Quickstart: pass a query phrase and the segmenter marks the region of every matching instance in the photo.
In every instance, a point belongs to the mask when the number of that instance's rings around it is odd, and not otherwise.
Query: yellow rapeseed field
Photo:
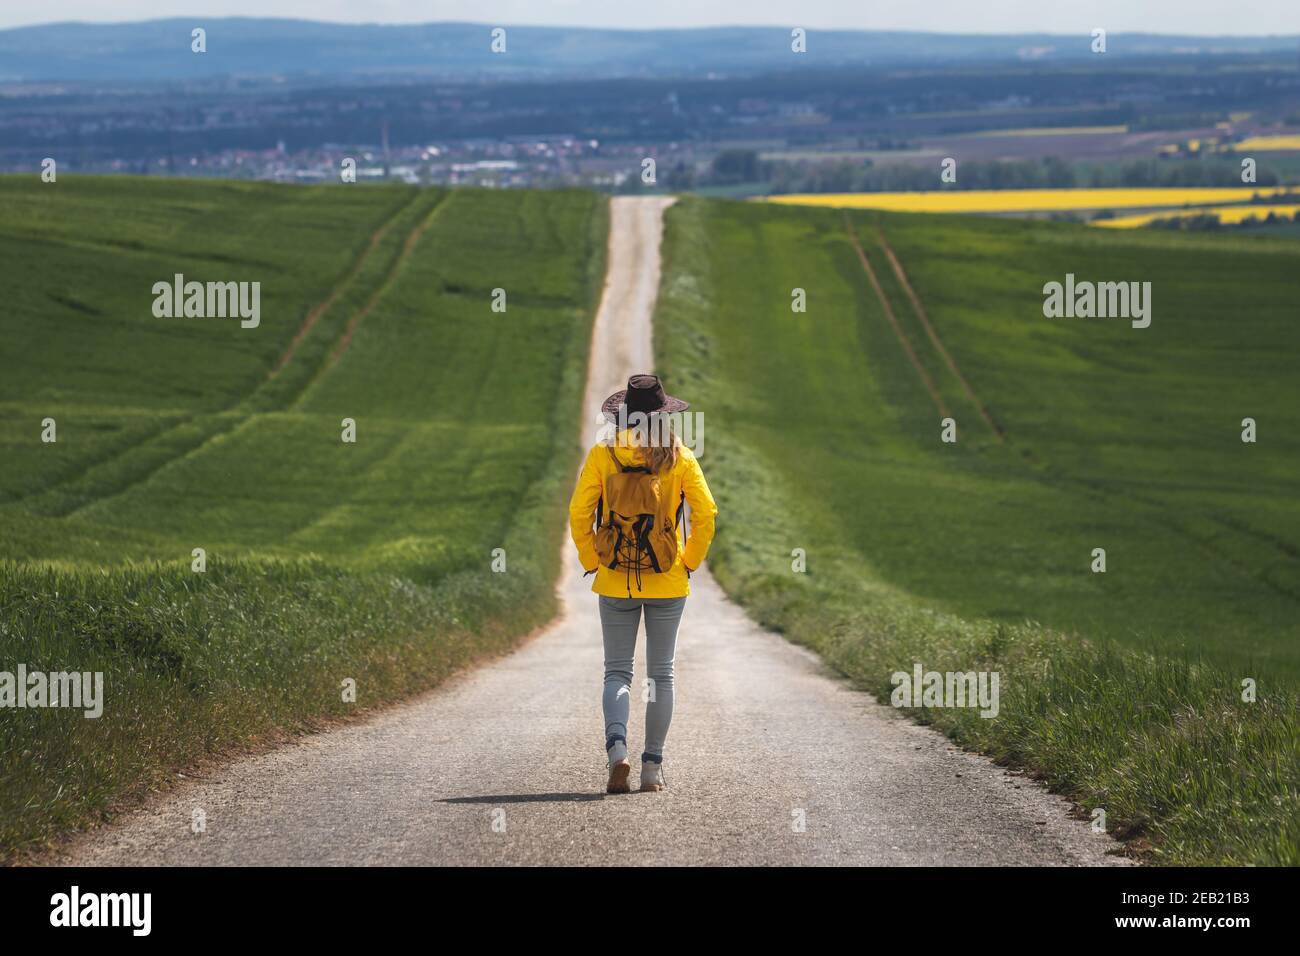
[[[1131,188],[996,190],[855,193],[845,194],[794,194],[765,197],[772,203],[911,212],[948,213],[1002,213],[1157,207],[1176,207],[1230,203],[1236,201],[1247,202],[1254,195],[1268,197],[1287,193],[1284,187],[1257,188],[1228,187],[1224,188]]]
[[[1252,216],[1264,219],[1271,211],[1292,219],[1300,209],[1300,205],[1292,204],[1270,205],[1247,204],[1222,207],[1205,207],[1197,209],[1179,209],[1092,221],[1090,225],[1108,228],[1124,229],[1143,227],[1158,219],[1181,218],[1204,214],[1215,214],[1224,225],[1238,224]]]
[[[1234,151],[1300,151],[1300,135],[1277,135],[1275,136],[1259,136],[1249,137],[1233,145]]]

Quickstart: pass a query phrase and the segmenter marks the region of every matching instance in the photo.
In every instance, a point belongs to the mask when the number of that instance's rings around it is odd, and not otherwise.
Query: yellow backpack
[[[678,549],[677,525],[683,512],[680,501],[673,517],[668,503],[664,501],[660,477],[645,466],[623,466],[611,447],[609,453],[618,471],[608,478],[597,506],[596,551],[603,565],[615,569],[626,568],[629,578],[629,593],[631,576],[635,573],[639,591],[643,572],[662,573],[672,568]]]

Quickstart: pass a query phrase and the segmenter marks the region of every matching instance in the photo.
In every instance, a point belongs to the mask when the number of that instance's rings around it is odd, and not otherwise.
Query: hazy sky
[[[407,23],[452,20],[505,24],[577,25],[634,28],[747,24],[855,29],[925,30],[939,32],[1033,32],[1080,33],[1099,26],[1111,31],[1246,35],[1300,33],[1300,4],[1290,0],[991,0],[655,0],[185,0],[1,0],[0,27],[68,20],[115,22],[167,17],[242,16],[287,17],[348,22]]]

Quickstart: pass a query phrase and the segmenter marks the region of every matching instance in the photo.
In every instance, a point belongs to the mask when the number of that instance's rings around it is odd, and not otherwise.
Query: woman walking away
[[[628,793],[630,769],[626,737],[637,630],[644,611],[649,691],[645,723],[645,747],[641,759],[641,791],[661,791],[665,785],[662,769],[663,749],[674,707],[674,664],[676,637],[689,589],[688,578],[705,558],[714,533],[717,509],[695,455],[679,441],[671,417],[689,408],[688,403],[666,395],[657,376],[633,375],[626,389],[608,397],[601,411],[615,426],[612,439],[599,442],[588,453],[570,504],[571,533],[584,569],[595,576],[592,589],[598,597],[604,647],[603,709],[609,793]],[[683,503],[689,507],[689,535],[682,537]]]

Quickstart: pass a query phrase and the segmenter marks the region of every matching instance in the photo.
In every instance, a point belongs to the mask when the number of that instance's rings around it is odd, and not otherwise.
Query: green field
[[[670,210],[655,344],[662,371],[706,416],[706,467],[724,519],[710,560],[720,582],[762,621],[813,647],[853,679],[887,697],[892,671],[998,669],[1003,675],[1002,715],[991,722],[957,710],[919,712],[961,741],[1033,770],[1089,808],[1105,807],[1112,830],[1151,843],[1156,859],[1173,862],[1300,862],[1300,735],[1296,705],[1300,674],[1300,382],[1294,275],[1300,273],[1300,241],[1137,233],[1112,235],[1069,224],[801,209],[686,199]],[[1145,330],[1115,319],[1046,319],[1041,288],[1070,274],[1089,280],[1152,281],[1153,320]],[[1240,441],[1245,416],[1259,423],[1256,444]],[[957,422],[957,442],[941,442],[940,419]],[[791,312],[794,288],[807,290],[807,313]],[[1093,548],[1106,549],[1106,573],[1091,571]],[[1244,678],[1257,681],[1258,701],[1241,701]],[[794,549],[807,552],[807,574],[792,571]],[[854,242],[881,286],[877,295]]]
[[[1070,224],[796,208],[685,198],[669,211],[656,338],[661,373],[706,416],[705,466],[724,517],[709,562],[721,582],[758,620],[811,647],[861,686],[888,697],[892,671],[994,669],[1002,674],[1001,714],[990,722],[963,710],[915,710],[959,741],[1036,773],[1163,863],[1300,863],[1300,499],[1300,397],[1295,292],[1300,240],[1231,234],[1110,233]],[[71,179],[56,186],[0,176],[0,253],[12,278],[0,325],[0,669],[104,671],[113,703],[97,721],[70,710],[0,709],[0,859],[34,849],[161,785],[194,760],[253,747],[431,686],[457,669],[507,648],[554,613],[553,583],[573,470],[590,326],[604,271],[606,203],[593,193],[280,186],[107,178]],[[1153,324],[1042,317],[1042,285],[1070,271],[1080,279],[1152,281]],[[261,282],[261,320],[154,318],[152,286],[179,271],[188,279]],[[1240,441],[1242,418],[1257,420],[1258,442]],[[957,442],[940,441],[942,417],[956,419]],[[807,291],[807,313],[790,311],[793,288]],[[1091,572],[1093,548],[1106,549],[1106,573]],[[207,571],[191,571],[192,549],[206,549]],[[341,441],[342,419],[356,421],[356,443]],[[496,288],[507,290],[507,312],[489,308]],[[44,419],[56,420],[57,442],[41,441]],[[794,550],[807,552],[807,574],[791,570]],[[506,573],[490,570],[495,548],[505,549]],[[1257,682],[1258,700],[1242,701],[1243,679]],[[344,680],[356,680],[357,702],[343,701]]]
[[[568,484],[577,460],[578,415],[592,315],[602,279],[607,216],[604,200],[591,193],[420,190],[394,187],[316,188],[90,177],[47,186],[31,179],[0,178],[0,255],[12,280],[0,322],[0,669],[104,671],[114,703],[98,721],[67,711],[0,709],[0,855],[31,847],[155,786],[197,756],[251,744],[429,686],[474,659],[503,650],[554,613],[553,583]],[[152,285],[179,272],[192,280],[261,282],[261,324],[244,330],[236,318],[154,318]],[[194,548],[207,551],[206,573],[190,570]],[[357,703],[343,702],[341,684],[357,681]],[[56,421],[57,442],[41,442],[46,418]],[[356,422],[356,442],[341,440],[344,418]],[[490,309],[497,288],[506,290],[506,313]],[[505,549],[506,572],[491,571],[496,548]]]

